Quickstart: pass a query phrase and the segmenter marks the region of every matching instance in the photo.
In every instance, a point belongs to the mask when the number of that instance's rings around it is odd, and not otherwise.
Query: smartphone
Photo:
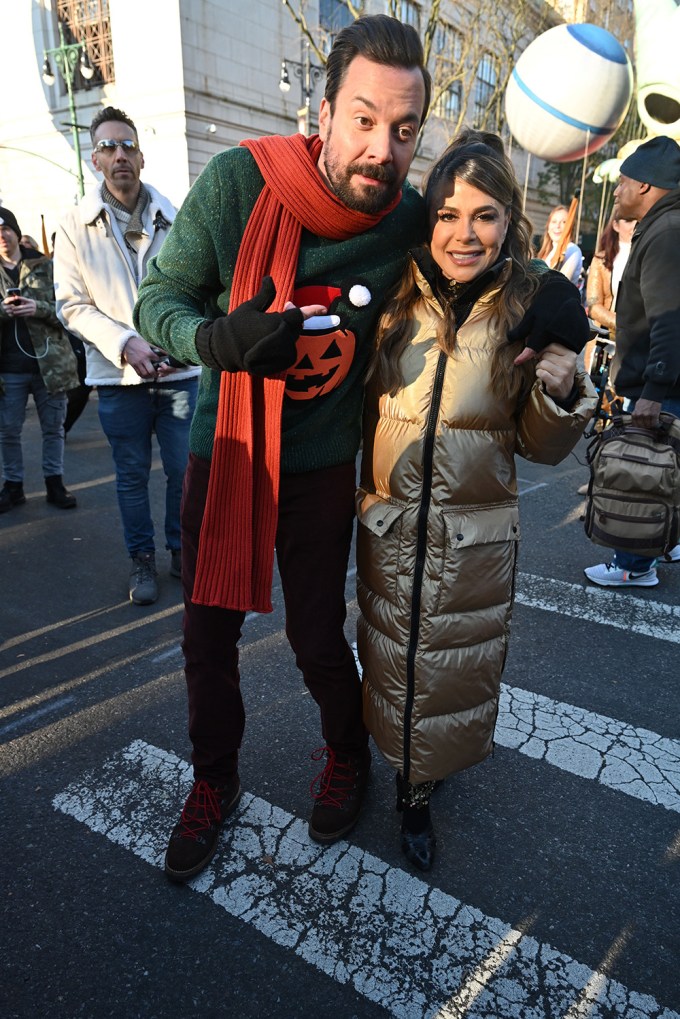
[[[9,298],[17,298],[21,299],[21,289],[12,287],[7,289],[6,296]]]
[[[184,368],[188,366],[185,363],[180,361],[160,350],[156,348],[152,348],[153,353],[160,356],[156,359],[152,360],[152,365],[156,368],[161,365],[167,365],[173,368]]]
[[[337,328],[340,323],[340,317],[336,315],[321,315],[319,316],[312,316],[304,321],[303,330],[309,331],[322,329],[327,330]]]

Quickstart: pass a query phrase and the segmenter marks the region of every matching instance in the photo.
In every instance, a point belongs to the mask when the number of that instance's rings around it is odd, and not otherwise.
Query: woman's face
[[[553,212],[549,219],[547,230],[549,236],[553,244],[558,243],[563,234],[567,219],[567,211],[559,209]]]
[[[620,219],[613,221],[613,229],[619,234],[619,243],[630,243],[635,228],[637,224],[637,220],[633,219]]]
[[[508,210],[489,195],[456,177],[450,186],[443,185],[431,215],[431,234],[430,245],[432,256],[446,278],[459,282],[469,282],[473,280],[497,261],[506,236],[510,219]]]

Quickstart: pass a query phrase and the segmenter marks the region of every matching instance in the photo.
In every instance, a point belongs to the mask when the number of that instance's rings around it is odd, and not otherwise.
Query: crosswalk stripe
[[[663,737],[653,732],[552,699],[536,693],[502,684],[501,701],[495,736],[497,743],[581,777],[596,780],[601,784],[641,800],[680,812],[680,742]]]
[[[496,743],[581,777],[593,780],[627,795],[680,813],[680,741],[670,739],[648,730],[519,688],[501,684],[501,696],[495,734]],[[360,676],[361,671],[356,642],[352,646]]]
[[[579,585],[526,573],[518,573],[515,599],[519,604],[586,621],[605,625],[676,644],[680,643],[680,606],[640,598],[633,595],[629,589],[622,591],[615,589]]]
[[[531,918],[515,928],[343,841],[324,849],[309,840],[305,822],[260,798],[245,794],[234,820],[225,827],[220,850],[210,866],[191,883],[195,892],[207,895],[214,903],[340,983],[349,985],[397,1019],[520,1019],[526,1016],[587,1016],[591,1019],[611,1019],[626,1014],[642,1019],[680,1019],[678,1014],[662,1007],[650,996],[636,993],[530,936]],[[54,798],[54,807],[159,868],[166,836],[176,818],[181,790],[190,786],[190,769],[175,755],[137,740]]]

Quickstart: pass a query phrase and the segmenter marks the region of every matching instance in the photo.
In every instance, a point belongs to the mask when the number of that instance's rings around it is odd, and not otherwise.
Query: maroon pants
[[[355,661],[342,629],[346,618],[345,586],[353,526],[355,481],[354,463],[301,474],[281,476],[276,552],[286,611],[286,633],[309,692],[320,707],[323,739],[337,751],[358,752],[367,744],[367,734],[363,725],[360,684]],[[183,647],[189,706],[189,731],[195,776],[219,784],[235,772],[245,724],[245,714],[240,689],[237,646],[245,616],[243,612],[192,604],[200,528],[207,494],[210,463],[191,454],[185,478],[182,511],[182,578],[185,602]]]

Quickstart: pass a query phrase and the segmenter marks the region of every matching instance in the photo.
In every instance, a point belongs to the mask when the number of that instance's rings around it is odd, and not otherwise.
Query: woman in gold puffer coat
[[[432,235],[428,250],[416,253],[400,288],[388,305],[379,329],[377,358],[367,387],[361,483],[357,498],[358,540],[359,656],[362,664],[365,721],[378,747],[397,773],[398,808],[402,810],[402,848],[409,861],[424,871],[432,865],[435,841],[428,803],[435,781],[482,760],[491,752],[512,608],[519,529],[515,453],[541,463],[558,464],[577,442],[596,404],[591,380],[576,371],[576,355],[566,341],[549,343],[538,355],[506,336],[555,275],[530,263],[529,231],[514,173],[497,137],[468,132],[448,149],[430,175],[425,195]],[[575,288],[561,277],[560,292],[567,287],[579,350],[589,331]]]

